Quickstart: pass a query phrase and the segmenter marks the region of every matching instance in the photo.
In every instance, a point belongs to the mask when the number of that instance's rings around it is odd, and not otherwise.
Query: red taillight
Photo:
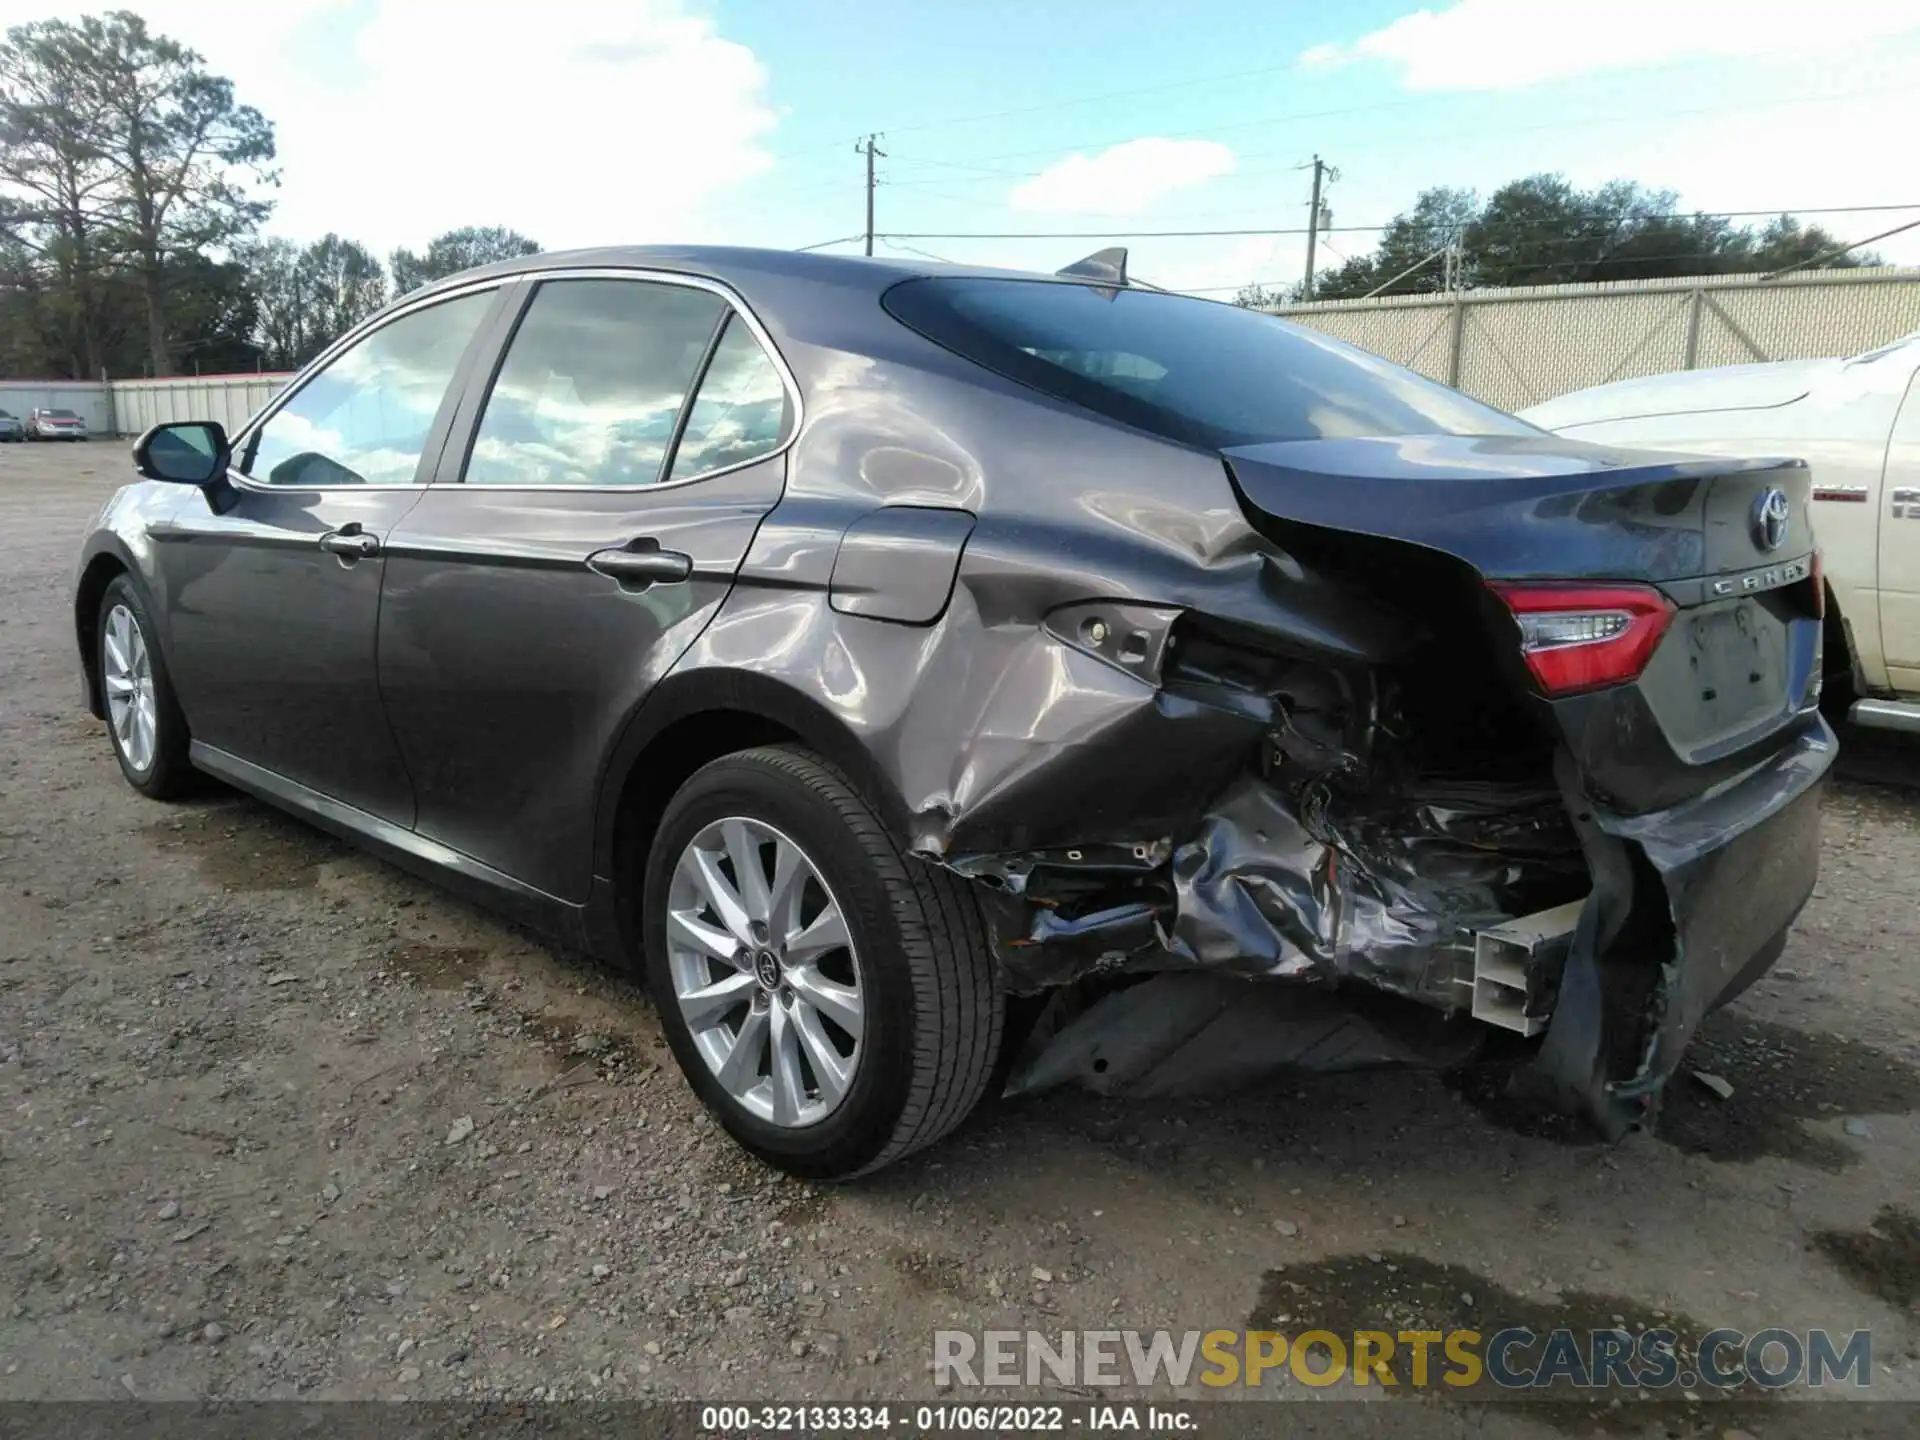
[[[1661,592],[1647,585],[1522,584],[1496,584],[1491,587],[1512,613],[1521,631],[1523,658],[1543,690],[1550,695],[1563,695],[1630,681],[1641,674],[1672,619],[1675,607]]]

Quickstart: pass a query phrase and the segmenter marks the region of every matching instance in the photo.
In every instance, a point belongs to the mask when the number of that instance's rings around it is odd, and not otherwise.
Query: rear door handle
[[[656,540],[646,537],[630,542],[627,546],[604,549],[591,554],[586,561],[588,568],[619,581],[624,587],[642,588],[655,583],[678,583],[686,581],[692,575],[693,563],[689,554],[660,549]]]
[[[373,556],[380,551],[380,542],[376,536],[364,532],[358,522],[351,522],[338,530],[327,532],[320,537],[318,542],[320,549],[339,556],[345,561]]]

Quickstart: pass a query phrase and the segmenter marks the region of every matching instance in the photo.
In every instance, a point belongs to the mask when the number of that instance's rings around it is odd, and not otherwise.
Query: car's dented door
[[[715,288],[667,280],[587,275],[529,284],[493,382],[477,375],[434,484],[390,536],[380,629],[380,680],[390,722],[417,788],[417,832],[562,900],[584,901],[590,878],[594,799],[608,750],[629,715],[719,610],[762,517],[779,501],[785,479],[784,446],[797,421],[797,394],[758,330]],[[701,415],[725,365],[748,344],[764,357],[761,443],[715,456],[732,464],[699,466]],[[636,368],[590,376],[596,354]]]

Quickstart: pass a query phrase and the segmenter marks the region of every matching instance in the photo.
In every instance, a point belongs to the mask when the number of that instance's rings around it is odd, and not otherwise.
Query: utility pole
[[[1312,300],[1314,287],[1317,234],[1323,223],[1323,181],[1329,184],[1338,177],[1338,172],[1315,154],[1310,162],[1313,176],[1310,206],[1305,277],[1302,295],[1303,300]]]
[[[870,257],[873,253],[874,235],[875,173],[874,162],[876,158],[885,158],[886,152],[877,150],[878,134],[870,134],[862,141],[856,143],[856,153],[863,153],[866,158],[866,201],[865,254]]]

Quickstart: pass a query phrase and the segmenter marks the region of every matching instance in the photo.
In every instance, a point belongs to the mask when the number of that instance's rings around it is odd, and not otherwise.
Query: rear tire
[[[876,1170],[940,1139],[967,1117],[987,1088],[1001,1044],[1005,1004],[978,907],[958,878],[902,853],[880,820],[842,774],[808,750],[781,745],[740,752],[709,763],[684,784],[667,807],[648,857],[642,915],[646,968],[667,1039],[696,1093],[736,1141],[770,1165],[807,1178],[841,1179]],[[741,884],[733,840],[720,855],[715,835],[753,836],[749,859],[776,893],[786,850],[797,850],[814,879],[800,882],[816,908],[837,906],[848,943],[810,963],[806,945],[786,943],[812,930],[796,897],[792,917],[753,929],[740,911],[736,935],[716,907],[703,908],[714,866],[742,898],[755,887]],[[809,1057],[820,1055],[817,1018],[807,1026],[785,1016],[809,1016],[805,1000],[822,977],[810,964],[837,966],[838,995],[858,991],[858,1038],[835,1027],[832,1042],[851,1056],[826,1055],[827,1066],[845,1060],[851,1074],[828,1082],[813,1059],[795,1072],[801,1104],[779,1107],[773,1052],[764,1050],[762,1019],[775,1037],[774,1009]],[[738,987],[739,1006],[721,1018],[686,1009],[709,982]],[[750,1040],[761,1061],[729,1065],[724,1057]],[[704,946],[688,941],[690,919],[708,939]],[[783,915],[777,893],[769,913]]]
[[[103,592],[96,628],[95,666],[115,756],[128,783],[151,799],[169,799],[191,792],[197,775],[188,758],[191,736],[176,697],[143,593],[131,577],[123,573],[112,580]]]

